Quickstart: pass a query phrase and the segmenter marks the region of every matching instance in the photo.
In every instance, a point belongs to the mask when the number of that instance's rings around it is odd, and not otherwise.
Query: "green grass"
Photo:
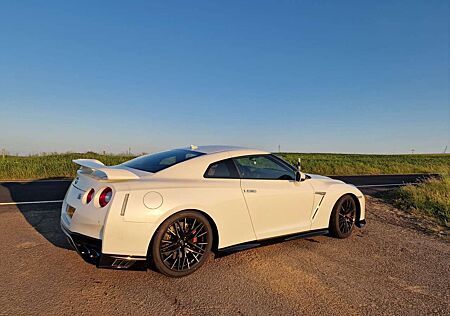
[[[80,158],[84,158],[97,159],[101,161],[106,165],[115,165],[133,158],[132,156],[120,155],[105,155],[89,152],[87,153],[48,154],[25,156],[6,156],[3,160],[0,156],[0,179],[4,180],[7,179],[33,179],[56,178],[68,177],[73,178],[79,166],[75,165],[72,160]]]
[[[395,205],[402,209],[412,211],[419,212],[434,218],[441,224],[450,227],[450,176],[447,175],[439,179],[430,179],[419,185],[402,187],[392,194],[394,198],[393,201]]]
[[[278,153],[276,154],[295,164],[298,158],[302,158],[302,170],[306,172],[327,175],[383,174],[412,173],[431,173],[450,174],[450,154],[416,155],[370,155],[348,154],[318,154]],[[92,158],[97,159],[108,165],[118,164],[133,158],[132,156],[88,153],[47,154],[28,156],[0,156],[0,180],[23,179],[35,179],[65,177],[73,177],[76,173],[77,166],[71,162],[75,158]]]
[[[302,169],[306,172],[328,175],[356,175],[385,174],[420,173],[429,173],[450,174],[450,154],[429,154],[407,155],[374,155],[352,154],[310,154],[288,153],[277,154],[294,165],[300,157],[302,164]]]

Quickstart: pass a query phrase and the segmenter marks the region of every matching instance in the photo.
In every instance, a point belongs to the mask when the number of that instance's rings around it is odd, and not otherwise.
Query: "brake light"
[[[91,188],[91,189],[88,193],[86,197],[86,204],[90,203],[90,202],[92,199],[95,192],[93,188]]]
[[[99,197],[99,203],[100,207],[104,207],[105,206],[110,202],[112,195],[112,189],[108,187],[106,187],[101,193]]]

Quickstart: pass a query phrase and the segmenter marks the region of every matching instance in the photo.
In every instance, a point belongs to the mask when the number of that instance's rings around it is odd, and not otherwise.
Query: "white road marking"
[[[20,202],[2,202],[1,201],[0,206],[13,205],[18,205],[35,204],[41,204],[56,203],[60,203],[64,201],[62,200],[51,200],[47,201],[38,201]]]

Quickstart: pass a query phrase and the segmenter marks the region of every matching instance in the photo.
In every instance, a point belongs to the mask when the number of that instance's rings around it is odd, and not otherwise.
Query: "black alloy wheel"
[[[343,195],[336,203],[333,209],[330,219],[330,233],[334,236],[340,238],[346,238],[350,236],[353,230],[355,221],[357,208],[356,203],[353,197],[349,195]]]
[[[200,267],[206,260],[211,250],[213,234],[211,226],[207,218],[198,212],[190,211],[185,211],[173,215],[163,222],[156,233],[152,247],[152,257],[154,265],[159,272],[172,277],[181,277],[190,274]]]

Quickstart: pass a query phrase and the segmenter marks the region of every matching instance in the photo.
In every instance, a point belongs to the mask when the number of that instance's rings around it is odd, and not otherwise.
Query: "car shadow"
[[[27,222],[41,235],[52,244],[57,247],[65,249],[74,250],[72,246],[68,243],[67,239],[60,227],[61,202],[53,202],[33,204],[22,204],[22,202],[49,201],[55,201],[62,200],[71,181],[55,181],[52,179],[44,179],[40,180],[23,182],[0,182],[0,202],[15,202],[17,208],[21,213]],[[44,187],[42,182],[46,182]]]

